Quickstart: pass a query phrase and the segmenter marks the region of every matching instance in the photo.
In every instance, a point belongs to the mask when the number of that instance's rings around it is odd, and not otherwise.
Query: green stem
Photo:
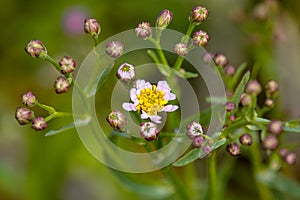
[[[74,115],[72,113],[62,112],[56,112],[52,114],[45,118],[45,120],[46,122],[58,117],[71,117]]]
[[[51,114],[57,113],[56,112],[56,111],[53,107],[39,103],[40,102],[36,102],[36,104],[35,105],[47,111]]]
[[[47,56],[45,59],[46,60],[49,62],[55,67],[58,72],[61,72],[61,68],[57,62],[52,58],[48,55]]]
[[[162,64],[169,66],[169,65],[165,56],[161,48],[161,46],[159,42],[159,40],[155,40],[154,38],[150,37],[147,39],[154,44],[158,54],[160,58]]]
[[[195,27],[195,25],[191,23],[190,23],[186,33],[184,37],[182,38],[181,42],[186,43],[187,43],[192,32]],[[178,56],[175,63],[173,67],[175,70],[179,71],[183,62],[184,58],[180,56]]]
[[[219,199],[218,194],[217,174],[216,165],[216,158],[217,152],[216,150],[212,152],[212,153],[208,159],[208,168],[207,166],[208,174],[208,199],[211,200],[215,200]]]

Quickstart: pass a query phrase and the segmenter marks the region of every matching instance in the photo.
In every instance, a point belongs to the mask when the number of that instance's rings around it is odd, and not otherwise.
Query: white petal
[[[170,112],[172,112],[178,109],[179,107],[176,105],[168,105],[164,107],[161,111]]]
[[[130,91],[130,97],[132,101],[136,101],[137,97],[136,98],[137,93],[135,92],[137,92],[135,88],[132,88]]]
[[[136,89],[140,89],[145,83],[145,82],[146,81],[142,80],[138,79],[140,80],[136,80]]]
[[[176,99],[176,95],[172,93],[168,92],[169,93],[165,93],[164,98],[164,99],[168,101],[171,100],[175,100]]]
[[[166,92],[166,93],[170,91],[171,90],[167,82],[165,81],[159,81],[157,85],[157,90],[161,90]]]
[[[155,123],[161,123],[160,119],[161,121],[161,117],[157,115],[152,115],[154,116],[149,116],[150,120]]]
[[[134,104],[130,103],[123,103],[122,105],[123,109],[125,109],[127,111],[135,111],[136,110],[136,106],[135,108]]]
[[[146,119],[149,118],[149,117],[145,111],[142,111],[141,117],[142,119]]]

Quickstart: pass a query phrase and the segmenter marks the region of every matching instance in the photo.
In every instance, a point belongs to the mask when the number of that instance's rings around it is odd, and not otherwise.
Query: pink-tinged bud
[[[29,107],[33,107],[36,103],[37,102],[36,97],[31,91],[28,92],[22,95],[22,100],[23,104]]]
[[[59,66],[60,64],[62,74],[67,74],[73,72],[75,70],[76,64],[75,60],[67,56],[64,56],[59,62]]]
[[[250,106],[252,103],[252,99],[250,95],[243,93],[241,96],[240,101],[242,105],[246,107],[246,106]]]
[[[152,32],[151,26],[149,22],[143,22],[139,23],[137,27],[136,27],[134,31],[137,37],[142,39],[146,39],[151,36]]]
[[[208,53],[205,53],[202,57],[203,62],[206,63],[211,63],[213,61],[214,55],[214,54],[210,52],[206,52]]]
[[[272,108],[274,107],[274,100],[272,99],[267,99],[269,98],[265,99],[264,105],[267,107]]]
[[[122,43],[121,45],[121,42],[117,41],[112,41],[106,44],[106,53],[110,56],[114,58],[118,58],[123,52],[124,51],[124,47]]]
[[[157,126],[157,125],[151,122],[144,122],[146,123],[142,123],[141,126],[140,133],[142,137],[149,141],[156,139],[159,133]]]
[[[211,153],[212,151],[212,146],[209,144],[208,143],[204,144],[204,146],[202,148],[203,151],[205,155],[207,155]]]
[[[196,6],[192,8],[192,12],[190,14],[189,18],[190,22],[196,25],[202,24],[200,23],[204,21],[207,19],[208,13],[207,9],[204,7],[200,6]]]
[[[175,48],[173,49],[176,54],[180,56],[184,56],[187,55],[188,51],[188,47],[186,43],[181,42],[177,44],[173,47]]]
[[[199,136],[195,136],[193,139],[193,145],[195,148],[199,148],[204,144],[205,140],[203,137]]]
[[[173,13],[171,11],[167,10],[163,10],[157,18],[156,20],[156,24],[155,24],[157,28],[163,28],[163,29],[167,28],[167,27],[170,23],[171,22],[173,17]]]
[[[286,154],[284,158],[285,162],[290,165],[295,165],[296,163],[297,158],[295,153],[291,152],[290,152]]]
[[[204,31],[200,30],[196,32],[193,35],[193,44],[196,46],[201,47],[202,45],[202,47],[206,46],[206,45],[208,42],[210,38],[208,34]]]
[[[32,124],[32,128],[37,131],[43,130],[43,129],[47,128],[47,124],[44,118],[42,117],[37,117],[33,119]]]
[[[240,155],[240,148],[238,144],[236,143],[231,143],[230,145],[229,143],[226,147],[226,151],[229,152],[230,155],[232,156],[236,156]]]
[[[229,119],[231,122],[235,121],[236,118],[235,115],[230,115]]]
[[[65,93],[68,92],[68,88],[69,89],[71,84],[68,79],[62,76],[61,76],[57,78],[54,84],[54,87],[57,94]]]
[[[187,136],[191,139],[193,139],[197,136],[201,136],[203,133],[203,128],[201,124],[197,122],[193,121],[194,122],[189,123],[186,128],[186,132]]]
[[[107,116],[106,121],[107,119],[107,121],[114,130],[118,131],[122,131],[127,124],[127,119],[125,115],[119,111],[117,110],[116,110],[112,112]]]
[[[219,66],[223,67],[228,64],[228,59],[225,57],[226,56],[220,53],[217,53],[214,57],[215,64]]]
[[[93,37],[98,37],[99,33],[100,35],[101,29],[101,28],[99,24],[96,19],[92,19],[88,18],[89,19],[85,19],[84,24],[84,32],[88,34]]]
[[[277,137],[273,135],[269,135],[264,139],[263,143],[263,147],[268,150],[274,150],[278,147],[279,143]]]
[[[283,158],[290,152],[285,148],[283,148],[278,151],[280,152],[278,152],[281,157]]]
[[[283,130],[283,123],[279,120],[274,120],[272,121],[268,124],[268,128],[267,126],[269,132],[276,135],[280,134]]]
[[[226,67],[225,70],[224,69],[226,75],[229,76],[233,76],[235,73],[235,68],[232,66],[230,65]]]
[[[247,83],[246,88],[245,90],[247,94],[249,94],[258,95],[261,91],[262,89],[260,83],[256,80],[251,80]]]
[[[279,84],[273,80],[270,80],[266,85],[266,93],[268,97],[271,97],[277,94],[279,89]]]
[[[22,125],[28,124],[34,117],[34,112],[27,108],[18,107],[16,110],[15,117],[19,124]]]
[[[225,108],[227,112],[231,112],[235,110],[235,104],[231,102],[227,102],[225,106]]]
[[[133,81],[135,78],[135,67],[134,69],[133,65],[126,63],[125,63],[121,65],[117,71],[117,77],[121,80],[125,82]]]
[[[252,144],[252,136],[250,134],[246,133],[244,134],[239,137],[239,140],[242,145],[249,146]]]
[[[25,50],[31,57],[41,59],[45,59],[47,56],[47,52],[46,48],[40,40],[31,40],[27,45],[25,49]]]

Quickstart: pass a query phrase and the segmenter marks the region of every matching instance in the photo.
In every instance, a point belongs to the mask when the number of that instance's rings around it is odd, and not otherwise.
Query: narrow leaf
[[[223,138],[217,141],[217,142],[213,144],[212,149],[214,150],[220,147],[226,143],[227,139],[225,138]]]
[[[241,76],[247,65],[246,63],[242,63],[238,68],[231,82],[231,87],[232,89],[236,88],[238,82],[241,78]]]
[[[245,87],[245,85],[246,85],[248,81],[250,76],[250,72],[248,71],[243,77],[236,89],[232,97],[231,102],[233,102],[236,106],[237,108],[240,100],[240,98],[244,91]]]
[[[198,77],[198,74],[196,73],[186,71],[182,73],[183,77],[187,79],[191,78],[195,78]]]
[[[194,161],[199,158],[199,153],[200,155],[201,148],[197,148],[193,149],[178,160],[171,165],[178,167],[186,165]]]

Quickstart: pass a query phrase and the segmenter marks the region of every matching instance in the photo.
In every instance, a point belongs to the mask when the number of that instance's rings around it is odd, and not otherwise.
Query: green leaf
[[[103,71],[101,75],[96,78],[92,86],[90,91],[86,91],[90,93],[89,94],[88,96],[94,96],[96,93],[104,83],[108,76],[112,70],[114,65],[114,63],[111,64]]]
[[[246,63],[242,63],[238,68],[231,82],[231,87],[232,89],[236,88],[236,86],[238,82],[241,78],[241,76],[247,65]]]
[[[231,102],[233,102],[236,106],[237,108],[239,103],[240,102],[240,98],[244,91],[245,87],[245,86],[249,80],[250,74],[249,70],[243,77],[236,89],[232,97]]]
[[[220,147],[226,143],[227,139],[225,138],[223,138],[219,140],[213,144],[212,149],[214,150]]]
[[[83,126],[89,123],[90,122],[90,118],[86,118],[86,119],[76,121],[76,123],[74,122],[71,123],[65,126],[64,126],[57,130],[51,130],[46,133],[45,136],[50,136],[55,135],[59,133],[61,133],[68,130],[75,128],[75,123],[78,126]]]
[[[222,133],[220,132],[216,132],[210,137],[214,139],[219,137]]]
[[[112,169],[111,170],[121,183],[121,185],[134,192],[141,196],[144,199],[166,199],[173,194],[174,194],[174,192],[173,188],[168,185],[164,184],[159,184],[154,185],[144,184],[138,182],[129,176],[129,174]]]
[[[201,148],[197,148],[193,149],[186,154],[178,160],[171,165],[178,167],[186,165],[194,161],[199,158],[199,153],[200,155]]]
[[[189,79],[190,78],[194,78],[198,77],[198,74],[196,73],[185,71],[182,73],[180,74],[182,74],[184,78]]]
[[[300,133],[300,126],[294,127],[292,125],[292,127],[288,125],[285,125],[283,129],[284,131],[291,132]]]

